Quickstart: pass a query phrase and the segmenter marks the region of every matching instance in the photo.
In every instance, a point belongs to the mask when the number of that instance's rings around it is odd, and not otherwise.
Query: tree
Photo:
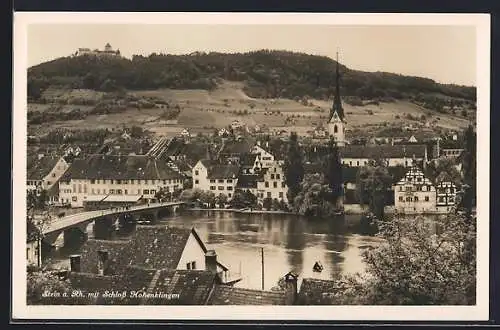
[[[231,207],[234,208],[238,209],[247,208],[256,208],[257,204],[257,198],[254,194],[249,191],[247,191],[237,190],[233,196],[230,202]]]
[[[273,202],[272,198],[268,197],[264,198],[266,199],[263,199],[262,205],[263,203],[263,208],[267,210],[271,210],[272,206],[272,202]]]
[[[476,229],[469,227],[465,217],[454,212],[439,223],[425,217],[405,218],[398,217],[387,222],[381,222],[380,237],[384,239],[380,245],[363,253],[363,258],[366,265],[366,273],[344,276],[336,280],[338,288],[332,295],[331,304],[373,305],[475,305],[476,270],[475,253],[471,259],[466,257],[465,244],[469,242],[476,243]]]
[[[224,208],[228,200],[228,196],[224,194],[220,194],[216,196],[216,201],[215,201],[219,208]]]
[[[214,193],[210,191],[203,191],[200,196],[200,201],[205,204],[207,204],[208,208],[213,208],[216,201],[216,197]]]
[[[332,201],[338,206],[338,201],[342,198],[343,190],[342,163],[341,165],[340,154],[338,148],[332,139],[329,144],[328,153],[325,158],[324,165],[323,167],[325,171],[324,175],[327,183],[332,192]]]
[[[336,213],[337,209],[336,205],[332,202],[331,197],[332,193],[328,185],[323,182],[325,182],[323,174],[310,174],[305,176],[304,180],[302,182],[300,191],[293,202],[293,208],[294,212],[307,216],[324,217],[332,216]]]
[[[288,199],[293,200],[300,190],[300,185],[304,177],[303,156],[302,151],[298,143],[298,138],[296,132],[291,132],[290,139],[287,152],[285,159],[284,168],[286,183],[289,189],[288,192]]]
[[[368,204],[369,209],[380,221],[384,216],[384,210],[386,203],[386,194],[392,183],[392,177],[389,173],[386,166],[385,167],[381,161],[370,161],[370,163],[366,166],[361,167],[358,172],[356,182],[356,191],[360,205]]]
[[[48,271],[37,268],[38,269],[28,269],[27,276],[27,304],[30,305],[67,304],[71,304],[71,298],[67,299],[63,297],[46,297],[43,292],[53,293],[57,293],[61,295],[66,294],[69,298],[71,295],[71,285],[69,280],[60,279],[58,276]]]

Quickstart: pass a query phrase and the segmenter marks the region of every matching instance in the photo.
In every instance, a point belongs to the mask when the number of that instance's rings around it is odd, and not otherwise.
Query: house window
[[[199,180],[197,178],[195,181],[195,184],[199,184]]]
[[[92,178],[90,181],[91,184],[94,184],[95,182],[94,178],[93,180]]]
[[[215,183],[215,181],[216,180],[212,179],[211,178],[210,183]]]
[[[148,189],[144,189],[143,191],[143,195],[144,193],[145,195],[149,194],[149,190]]]
[[[271,192],[267,192],[267,198],[271,198]]]
[[[218,190],[224,190],[224,186],[218,186]]]
[[[219,179],[218,182],[219,183],[224,183],[224,180],[223,179]]]
[[[52,173],[52,177],[56,177],[56,174],[54,173]]]
[[[111,180],[110,178],[110,183],[113,184],[114,183],[112,178]]]
[[[399,191],[403,191],[403,187],[401,185],[399,188]]]
[[[122,190],[121,189],[117,189],[116,192],[116,194],[122,194]]]
[[[403,196],[400,196],[399,199],[400,202],[403,202],[404,200]]]
[[[411,191],[412,189],[412,187],[410,186],[406,186],[406,191]]]
[[[135,182],[134,178],[133,180],[132,178],[130,181],[131,184],[134,184]]]
[[[281,185],[282,188],[285,188],[285,184],[286,186],[285,182],[282,182]]]
[[[338,133],[338,126],[336,125],[334,125],[334,133]]]
[[[97,194],[100,194],[100,190],[101,189],[97,188]]]
[[[234,190],[233,189],[233,187],[231,186],[227,186],[227,190],[230,191]]]
[[[227,183],[231,183],[234,181],[231,179],[227,179]]]
[[[280,174],[276,174],[276,179],[279,180],[280,178]]]
[[[274,180],[274,174],[271,174],[271,179]]]
[[[414,198],[414,202],[418,202],[418,196],[415,196]]]
[[[124,184],[128,184],[128,180],[123,180],[122,183]]]
[[[155,193],[156,195],[156,190],[150,190],[150,194],[154,195]]]
[[[412,201],[412,197],[406,197],[406,200],[407,202],[411,202]]]
[[[269,186],[269,182],[266,181],[265,183],[265,187],[268,188]]]
[[[279,198],[283,198],[283,192],[279,192]]]
[[[188,270],[195,270],[196,268],[196,263],[197,262],[193,261],[186,264],[187,271]]]
[[[359,160],[358,162],[357,160],[357,166],[361,165],[360,164]]]
[[[444,197],[439,197],[439,202],[442,203],[444,202]]]
[[[429,196],[425,196],[424,200],[427,202],[429,201]]]
[[[276,188],[277,188],[277,182],[273,182],[273,187]]]
[[[114,189],[110,189],[109,192],[110,194],[114,194],[115,190],[114,192]]]
[[[231,198],[232,194],[230,193],[229,192],[228,197]]]
[[[76,202],[77,200],[77,196],[73,196],[72,199],[73,202]]]
[[[210,186],[210,190],[216,190],[216,187],[214,186]]]
[[[197,170],[195,170],[195,175],[199,175],[199,171]]]
[[[126,188],[124,191],[125,196],[126,195],[128,194],[128,190]]]

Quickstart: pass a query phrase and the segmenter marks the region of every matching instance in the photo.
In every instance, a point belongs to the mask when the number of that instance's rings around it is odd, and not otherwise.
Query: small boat
[[[323,265],[318,261],[316,261],[313,267],[313,271],[316,272],[322,272],[323,268]]]

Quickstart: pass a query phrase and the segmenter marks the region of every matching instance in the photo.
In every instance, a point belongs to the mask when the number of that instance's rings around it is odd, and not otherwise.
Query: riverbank
[[[300,215],[292,212],[281,211],[263,210],[236,209],[230,208],[229,209],[219,208],[218,208],[187,208],[184,210],[191,211],[220,211],[236,213],[251,214],[273,214],[294,215]]]

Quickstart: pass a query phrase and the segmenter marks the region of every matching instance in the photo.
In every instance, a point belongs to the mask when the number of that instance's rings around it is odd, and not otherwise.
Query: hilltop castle
[[[122,56],[120,55],[120,51],[119,49],[115,50],[113,50],[112,46],[108,43],[104,46],[104,50],[102,50],[96,49],[92,50],[89,48],[80,48],[72,55],[77,56],[85,56],[83,55],[92,56]]]
[[[330,113],[328,123],[328,130],[329,136],[333,138],[337,146],[342,147],[346,145],[345,136],[345,128],[346,122],[344,112],[342,105],[340,94],[340,80],[339,69],[338,54],[337,52],[336,71],[336,87],[334,99],[332,107]]]

